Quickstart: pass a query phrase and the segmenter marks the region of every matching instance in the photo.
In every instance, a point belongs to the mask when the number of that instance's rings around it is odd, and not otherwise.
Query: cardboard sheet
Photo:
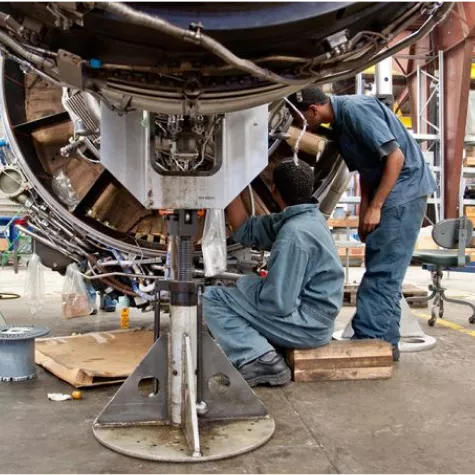
[[[132,329],[92,333],[74,336],[37,339],[35,347],[35,362],[76,388],[118,383],[124,381],[141,361],[153,343],[153,330]]]

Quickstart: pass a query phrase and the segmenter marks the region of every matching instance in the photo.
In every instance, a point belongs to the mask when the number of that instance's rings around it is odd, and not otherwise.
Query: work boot
[[[239,368],[241,374],[251,387],[267,384],[273,386],[283,385],[291,381],[291,373],[290,369],[285,362],[284,358],[273,349],[260,357],[246,364]]]
[[[397,345],[392,345],[393,362],[394,361],[396,362],[399,361],[400,355],[400,351],[398,345],[396,344]]]

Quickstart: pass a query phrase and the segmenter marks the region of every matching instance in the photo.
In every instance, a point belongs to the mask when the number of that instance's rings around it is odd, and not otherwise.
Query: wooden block
[[[336,370],[295,370],[293,373],[293,380],[296,382],[333,381],[352,380],[363,380],[388,379],[392,377],[393,368],[388,366],[387,367],[369,368],[347,368]]]
[[[347,248],[350,257],[354,257],[363,258],[365,253],[365,248],[361,246],[350,247],[348,248],[338,247],[337,245],[337,249],[339,256],[344,257],[346,257]]]
[[[323,151],[327,142],[323,138],[309,132],[305,132],[301,137],[301,130],[302,129],[292,126],[288,129],[289,137],[286,142],[293,147],[297,141],[300,136],[299,149],[303,151],[312,155],[316,155],[318,153]]]
[[[348,227],[353,228],[357,228],[359,223],[359,218],[357,217],[352,216],[342,219],[336,219],[332,218],[327,220],[327,223],[329,227],[337,227],[346,228]]]
[[[356,303],[356,298],[357,294],[358,286],[357,284],[345,284],[344,287],[343,306],[354,306]],[[424,297],[428,295],[428,289],[422,289],[416,286],[411,284],[405,283],[402,287],[402,293],[405,298],[416,297]],[[408,302],[410,307],[415,308],[427,308],[429,304],[426,302]]]
[[[465,214],[468,219],[472,221],[472,223],[475,223],[475,207],[470,206],[466,206],[465,209]]]
[[[389,343],[379,340],[353,340],[349,341],[332,341],[327,345],[317,348],[304,350],[300,349],[287,350],[287,360],[292,372],[293,380],[297,382],[305,382],[327,380],[333,381],[337,380],[384,379],[391,377],[393,368],[392,348]]]
[[[475,156],[467,156],[466,159],[466,166],[472,167],[475,166]]]

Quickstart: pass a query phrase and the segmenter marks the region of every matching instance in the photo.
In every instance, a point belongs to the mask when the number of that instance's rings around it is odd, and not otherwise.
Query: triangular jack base
[[[268,412],[266,408],[238,371],[227,358],[211,337],[208,332],[203,332],[203,346],[204,400],[207,406],[207,413],[199,418],[207,421],[230,420],[261,417],[267,416]]]
[[[399,346],[400,352],[413,352],[429,350],[436,346],[436,339],[424,333],[419,323],[413,315],[409,306],[404,297],[400,300],[401,310],[400,332],[401,336]],[[333,333],[333,339],[340,340],[351,339],[354,333],[352,327],[352,323],[351,320],[343,331],[338,331]]]
[[[268,414],[267,409],[207,333],[203,333],[204,378],[205,382],[203,391],[207,412],[198,418],[199,432],[199,452],[190,448],[190,435],[188,427],[179,427],[168,424],[168,383],[167,379],[168,351],[168,338],[165,334],[155,343],[137,368],[122,386],[94,423],[93,432],[98,441],[107,447],[119,453],[141,459],[166,462],[200,462],[224,459],[245,453],[255,449],[267,442],[273,435],[275,428],[275,422]],[[159,383],[159,390],[155,396],[142,395],[138,389],[139,381],[155,377]],[[188,409],[196,408],[194,404],[188,404]]]
[[[95,421],[94,425],[104,426],[123,425],[153,424],[168,421],[168,374],[167,370],[168,352],[168,335],[164,334],[153,345],[134,371],[122,385],[114,396]],[[158,392],[154,387],[154,383],[158,385]],[[139,388],[143,385],[144,389]]]

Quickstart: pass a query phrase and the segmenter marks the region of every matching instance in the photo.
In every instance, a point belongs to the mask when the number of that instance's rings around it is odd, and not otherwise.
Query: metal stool
[[[431,271],[432,284],[428,286],[431,293],[428,297],[413,297],[406,300],[409,302],[426,302],[434,299],[431,308],[431,317],[428,322],[430,326],[434,326],[436,322],[437,318],[443,318],[444,312],[444,301],[467,306],[472,309],[472,314],[469,319],[469,323],[475,323],[475,305],[469,302],[463,300],[450,298],[445,295],[445,289],[441,284],[443,274],[443,270],[456,267],[465,267],[470,261],[470,256],[465,253],[465,248],[470,245],[472,239],[473,229],[473,225],[465,216],[457,219],[450,219],[442,221],[435,226],[432,233],[433,240],[441,247],[453,250],[435,250],[414,252],[414,258],[423,263],[423,268]]]

